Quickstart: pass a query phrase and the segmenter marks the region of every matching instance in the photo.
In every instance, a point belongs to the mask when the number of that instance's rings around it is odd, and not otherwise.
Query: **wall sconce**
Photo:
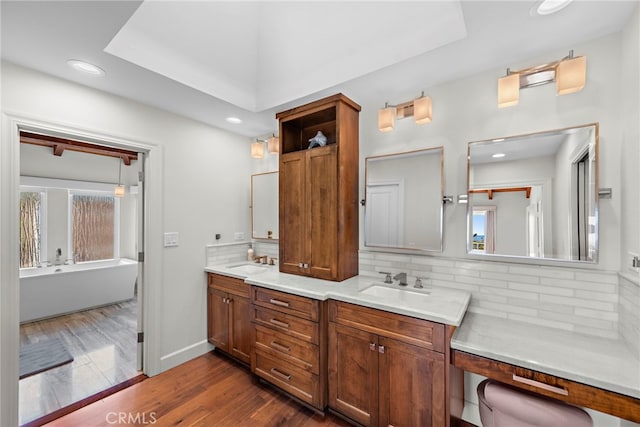
[[[273,134],[267,141],[268,153],[271,154],[278,154],[279,152],[279,138],[274,135],[276,134]]]
[[[378,127],[381,132],[388,132],[394,129],[395,118],[402,119],[408,117],[413,116],[416,124],[430,123],[432,120],[432,101],[430,97],[424,95],[423,91],[421,96],[411,101],[396,105],[389,105],[386,101],[384,108],[379,110],[378,117]]]
[[[531,67],[517,71],[512,71],[508,68],[505,76],[498,79],[498,107],[500,108],[512,106],[517,104],[519,100],[519,93],[520,89],[535,87],[556,81],[556,95],[563,95],[578,92],[584,88],[586,81],[586,57],[582,56],[574,57],[573,50],[569,50],[569,55],[558,61],[542,65]]]
[[[251,145],[251,157],[254,158],[263,158],[264,156],[264,141],[262,140],[256,139]]]
[[[125,194],[125,186],[121,184],[121,177],[122,159],[118,158],[119,163],[118,184],[114,189],[114,196],[117,197],[123,197]]]

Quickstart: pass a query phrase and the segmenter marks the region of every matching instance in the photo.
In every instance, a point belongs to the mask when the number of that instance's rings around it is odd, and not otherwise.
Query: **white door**
[[[386,247],[391,246],[402,247],[404,243],[402,228],[403,224],[402,217],[403,210],[401,192],[401,183],[392,183],[390,184],[373,184],[367,185],[365,219],[365,233],[367,246],[375,246]]]

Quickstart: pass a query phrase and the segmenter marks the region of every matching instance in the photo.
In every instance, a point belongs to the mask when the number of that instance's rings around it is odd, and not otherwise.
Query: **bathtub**
[[[138,266],[136,261],[125,259],[118,259],[38,268],[20,269],[20,323],[59,315],[122,301],[133,298]]]

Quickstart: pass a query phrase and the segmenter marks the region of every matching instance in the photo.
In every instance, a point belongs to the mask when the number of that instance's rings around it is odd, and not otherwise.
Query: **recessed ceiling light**
[[[100,76],[105,75],[105,71],[101,68],[93,64],[84,61],[71,59],[67,61],[67,64],[76,70],[93,75]]]
[[[533,11],[539,15],[549,15],[557,12],[566,7],[573,0],[543,0],[538,3],[534,6]]]
[[[230,123],[235,124],[241,124],[242,122],[243,121],[239,118],[235,117],[227,117],[225,120]]]
[[[503,153],[496,153],[491,156],[494,158],[500,158],[505,157],[505,154]]]

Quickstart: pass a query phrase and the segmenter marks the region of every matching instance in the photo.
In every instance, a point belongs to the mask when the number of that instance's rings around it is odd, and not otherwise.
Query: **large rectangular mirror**
[[[442,251],[443,193],[443,147],[400,153],[374,156],[365,158],[365,246],[390,251]]]
[[[598,124],[589,124],[575,127],[468,143],[468,253],[474,254],[589,262],[598,262]]]
[[[259,239],[277,240],[279,237],[278,229],[279,225],[278,208],[278,171],[255,174],[251,175],[251,208],[252,230],[252,238]]]

